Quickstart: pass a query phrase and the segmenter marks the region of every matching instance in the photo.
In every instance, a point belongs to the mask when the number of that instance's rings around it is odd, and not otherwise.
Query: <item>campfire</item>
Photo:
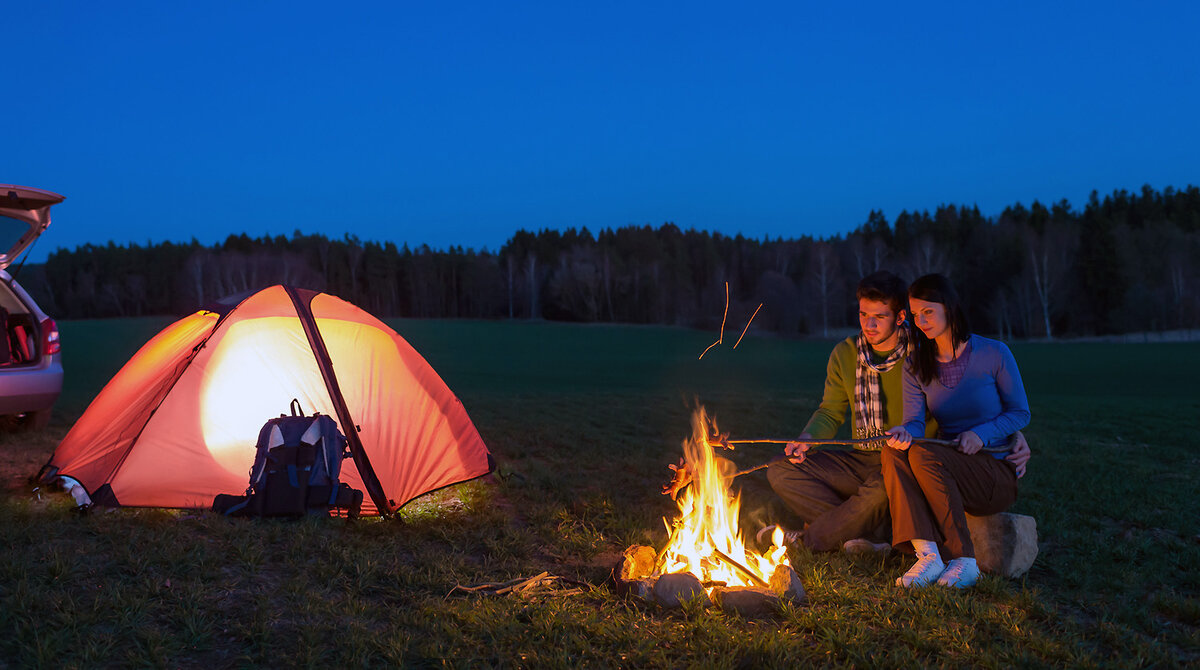
[[[746,545],[738,524],[740,499],[730,488],[734,477],[739,474],[730,460],[716,456],[715,449],[729,445],[719,433],[715,422],[701,406],[692,414],[692,436],[683,442],[683,463],[668,491],[676,497],[680,513],[672,520],[664,519],[668,532],[668,543],[659,553],[650,547],[635,545],[626,550],[620,578],[627,590],[670,607],[695,596],[713,600],[725,607],[745,612],[759,613],[781,598],[803,603],[804,591],[789,562],[782,532],[776,528],[771,547],[762,553]]]
[[[772,548],[764,555],[746,547],[738,525],[740,500],[729,488],[736,470],[731,461],[716,456],[718,429],[701,406],[692,415],[692,436],[683,442],[684,460],[692,482],[678,494],[679,516],[672,521],[665,520],[669,535],[668,543],[656,562],[655,573],[660,574],[688,572],[704,583],[731,586],[767,586],[777,566],[789,564],[781,530],[776,529]]]

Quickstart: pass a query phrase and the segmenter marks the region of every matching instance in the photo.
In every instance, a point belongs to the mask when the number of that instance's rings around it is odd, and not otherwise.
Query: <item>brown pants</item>
[[[1015,501],[1017,493],[1015,467],[1009,462],[986,453],[967,455],[952,447],[913,444],[907,451],[886,447],[882,451],[882,470],[892,518],[893,544],[897,549],[911,551],[911,539],[937,541],[944,560],[975,555],[964,513],[981,516],[1003,512]]]

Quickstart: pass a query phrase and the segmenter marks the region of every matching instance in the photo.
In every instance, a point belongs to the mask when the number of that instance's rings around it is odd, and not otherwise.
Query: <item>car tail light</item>
[[[41,322],[42,340],[42,351],[43,355],[51,355],[60,353],[61,349],[60,334],[55,321],[51,318],[47,318]]]

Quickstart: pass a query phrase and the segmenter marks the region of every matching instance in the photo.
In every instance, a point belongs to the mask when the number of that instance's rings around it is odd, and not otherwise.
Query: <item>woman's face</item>
[[[914,325],[923,332],[925,336],[931,340],[935,340],[941,335],[948,332],[949,325],[946,315],[945,306],[941,303],[921,300],[910,296],[909,301]]]

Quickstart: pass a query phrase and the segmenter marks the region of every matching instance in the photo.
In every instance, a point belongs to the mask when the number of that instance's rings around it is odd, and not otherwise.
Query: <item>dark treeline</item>
[[[712,328],[719,326],[725,309],[725,282],[729,284],[729,328],[740,328],[761,302],[754,327],[787,335],[824,334],[856,324],[852,294],[858,278],[877,269],[889,269],[910,280],[929,271],[950,275],[963,293],[975,330],[1007,337],[1048,337],[1197,328],[1200,318],[1200,188],[1158,192],[1148,186],[1137,193],[1118,191],[1101,199],[1095,192],[1081,211],[1066,202],[1011,206],[995,217],[983,217],[977,207],[943,206],[932,212],[901,212],[891,223],[877,210],[855,231],[834,237],[758,240],[679,228],[672,224],[589,230],[518,232],[496,253],[455,247],[443,250],[296,233],[291,237],[230,236],[223,244],[90,245],[54,252],[43,266],[25,268],[21,281],[60,319],[187,313],[221,296],[281,283],[325,290],[382,316],[500,318],[665,324]]]

